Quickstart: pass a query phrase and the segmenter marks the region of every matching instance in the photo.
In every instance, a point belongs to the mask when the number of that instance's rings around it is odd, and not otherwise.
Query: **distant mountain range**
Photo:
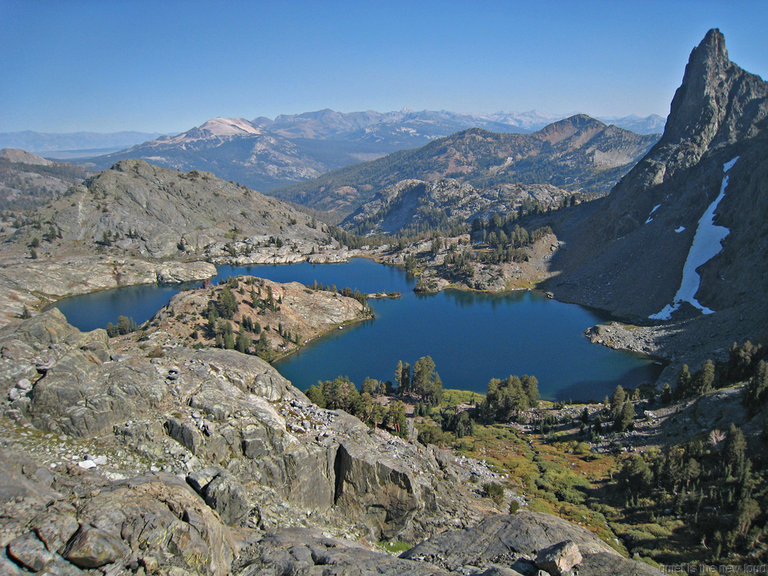
[[[330,221],[340,221],[374,199],[380,207],[392,204],[391,191],[387,189],[405,180],[414,179],[433,182],[446,178],[484,190],[483,194],[507,197],[509,190],[499,191],[503,188],[516,187],[515,194],[526,194],[518,185],[550,185],[587,198],[604,195],[657,141],[657,135],[640,135],[583,115],[577,115],[549,125],[532,134],[505,134],[474,128],[435,140],[418,149],[399,151],[379,159],[346,167],[326,174],[316,179],[271,191],[273,196],[326,213]],[[365,218],[370,218],[372,211],[365,209]],[[377,197],[382,192],[387,199]]]
[[[78,132],[72,133],[44,133],[32,131],[0,133],[0,149],[7,148],[22,149],[48,158],[65,160],[98,155],[116,151],[159,136],[159,133],[150,133],[131,131],[111,133]]]
[[[373,111],[344,113],[326,109],[294,115],[281,115],[273,119],[262,117],[251,120],[239,118],[215,118],[178,135],[161,136],[137,133],[95,134],[91,133],[47,134],[24,132],[0,134],[0,147],[21,148],[50,158],[67,159],[96,170],[105,169],[121,159],[135,158],[178,170],[201,169],[259,190],[268,190],[311,179],[332,170],[363,161],[375,159],[400,150],[420,147],[429,142],[469,128],[477,128],[500,133],[528,133],[539,129],[561,117],[534,112],[473,115],[441,111],[402,111],[382,113]],[[663,118],[653,115],[643,119],[632,116],[610,120],[618,126],[629,126],[638,133],[659,133],[663,125]]]

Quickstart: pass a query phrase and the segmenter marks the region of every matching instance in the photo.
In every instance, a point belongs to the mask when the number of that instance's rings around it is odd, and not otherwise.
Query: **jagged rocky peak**
[[[685,267],[696,263],[695,272],[684,278],[700,280],[694,299],[707,310],[717,312],[719,320],[727,312],[750,319],[732,323],[730,335],[722,324],[716,329],[724,341],[754,339],[763,331],[765,308],[757,296],[765,282],[765,264],[756,256],[765,244],[763,223],[768,212],[768,201],[764,196],[768,139],[768,83],[731,62],[720,30],[712,29],[692,51],[680,85],[674,97],[663,136],[650,152],[616,185],[604,202],[582,220],[566,225],[558,236],[569,248],[555,260],[555,268],[562,266],[567,271],[558,278],[559,297],[576,299],[623,316],[659,319],[659,310],[667,310],[682,287]],[[726,240],[714,244],[723,249],[704,262],[687,259],[699,251],[693,248],[701,222],[712,222],[728,231]],[[688,311],[696,315],[695,306]]]
[[[697,162],[708,148],[730,144],[738,140],[754,136],[758,130],[758,123],[765,119],[768,112],[768,84],[758,76],[745,71],[730,61],[725,45],[725,38],[719,30],[712,29],[692,52],[686,67],[682,83],[676,92],[672,102],[664,134],[657,148],[666,149],[676,146],[678,167],[684,168]]]
[[[676,93],[671,105],[670,119],[675,121],[671,123],[671,128],[677,128],[679,124],[683,124],[693,116],[701,115],[705,111],[701,110],[701,104],[703,99],[722,97],[722,94],[716,88],[718,81],[724,77],[731,65],[725,45],[725,39],[718,29],[713,29],[708,32],[703,40],[692,52],[686,67],[682,84]]]
[[[224,185],[224,181],[216,177],[213,173],[200,170],[192,170],[186,173],[166,168],[142,159],[127,158],[117,161],[110,168],[95,175],[88,180],[86,184],[115,176],[112,172],[125,174],[125,178],[133,179],[137,181],[147,181],[148,185],[155,186],[162,186],[160,182],[172,179],[181,179],[186,181],[195,180],[202,180],[209,183],[209,188]]]
[[[691,54],[682,81],[673,98],[662,138],[616,187],[611,203],[624,206],[625,202],[635,203],[635,191],[674,180],[675,176],[696,165],[708,154],[718,153],[724,147],[755,137],[764,126],[768,111],[768,84],[758,76],[745,71],[729,60],[724,37],[718,29],[711,29]],[[719,167],[726,158],[715,162]],[[627,230],[621,229],[616,234],[624,234]]]

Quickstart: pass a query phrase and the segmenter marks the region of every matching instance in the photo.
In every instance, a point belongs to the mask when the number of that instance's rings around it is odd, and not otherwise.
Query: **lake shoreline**
[[[400,299],[373,299],[369,302],[376,314],[376,321],[356,322],[314,337],[297,351],[277,351],[273,360],[284,376],[302,390],[320,380],[331,380],[340,375],[348,376],[359,385],[367,377],[389,380],[398,359],[411,363],[421,356],[432,355],[449,387],[481,392],[491,378],[504,378],[514,373],[536,375],[543,383],[543,396],[554,399],[601,399],[608,388],[620,383],[626,387],[654,382],[658,375],[651,357],[636,357],[622,351],[608,353],[603,346],[594,346],[585,336],[585,330],[606,319],[603,314],[550,298],[542,290],[484,291],[450,288],[429,296],[413,292],[414,278],[408,278],[402,268],[380,264],[369,258],[355,258],[346,263],[248,266],[242,269],[223,266],[216,271],[215,284],[226,276],[251,275],[279,282],[297,281],[311,287],[314,283],[352,287],[364,294],[401,292]],[[105,307],[113,307],[126,317],[132,315],[110,299],[112,295],[130,297],[130,289],[124,294],[101,293]],[[557,362],[547,359],[555,350]],[[134,318],[140,324],[144,318]]]

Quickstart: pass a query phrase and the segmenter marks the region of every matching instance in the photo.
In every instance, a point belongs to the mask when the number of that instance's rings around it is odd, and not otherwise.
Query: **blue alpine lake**
[[[392,380],[398,360],[413,364],[420,356],[431,355],[445,387],[484,392],[490,378],[529,374],[538,377],[540,393],[544,398],[566,400],[601,400],[619,384],[627,388],[654,382],[661,369],[659,364],[643,356],[613,350],[590,343],[584,335],[585,329],[606,319],[586,308],[556,301],[536,292],[518,292],[496,295],[450,290],[433,295],[419,295],[413,292],[414,281],[399,269],[382,265],[366,259],[355,259],[348,263],[315,265],[307,263],[274,266],[220,267],[214,282],[235,275],[252,275],[280,282],[298,281],[310,285],[316,281],[326,286],[347,287],[366,293],[401,292],[401,299],[370,300],[376,319],[345,327],[313,342],[308,347],[274,364],[280,373],[302,390],[319,381],[346,375],[359,386],[367,376],[381,380]],[[148,320],[183,287],[147,285],[127,287],[69,298],[56,304],[72,324],[83,330],[105,327],[108,322],[116,323],[118,314],[132,317],[138,324]]]

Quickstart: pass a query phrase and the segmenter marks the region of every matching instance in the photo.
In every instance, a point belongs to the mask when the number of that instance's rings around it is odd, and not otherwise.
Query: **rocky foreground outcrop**
[[[427,540],[403,554],[404,558],[429,562],[452,572],[461,573],[468,566],[484,567],[487,571],[481,573],[513,576],[517,574],[540,574],[539,569],[553,575],[568,574],[576,567],[579,574],[609,574],[626,576],[655,575],[661,573],[655,568],[623,557],[588,531],[564,520],[545,514],[522,511],[510,516],[497,515],[486,518],[477,525],[461,530],[448,531]]]
[[[466,470],[448,454],[371,429],[347,414],[317,408],[264,361],[232,351],[142,347],[142,342],[109,339],[103,329],[81,334],[55,309],[0,330],[0,439],[3,465],[0,469],[0,568],[4,573],[87,574],[400,574],[481,573],[502,561],[481,555],[455,562],[442,559],[452,548],[465,549],[479,537],[463,530],[494,511],[471,490],[470,476],[479,470]],[[542,514],[535,517],[550,537],[531,541],[518,552],[528,559],[561,541],[550,526],[568,526],[561,533],[578,545],[587,563],[595,546],[616,562],[627,562],[579,528]],[[417,549],[401,560],[382,553],[370,544],[383,539],[416,542],[447,529],[464,543],[451,542],[430,560]],[[498,520],[504,526],[532,525],[524,514]],[[480,471],[487,482],[494,474]]]

